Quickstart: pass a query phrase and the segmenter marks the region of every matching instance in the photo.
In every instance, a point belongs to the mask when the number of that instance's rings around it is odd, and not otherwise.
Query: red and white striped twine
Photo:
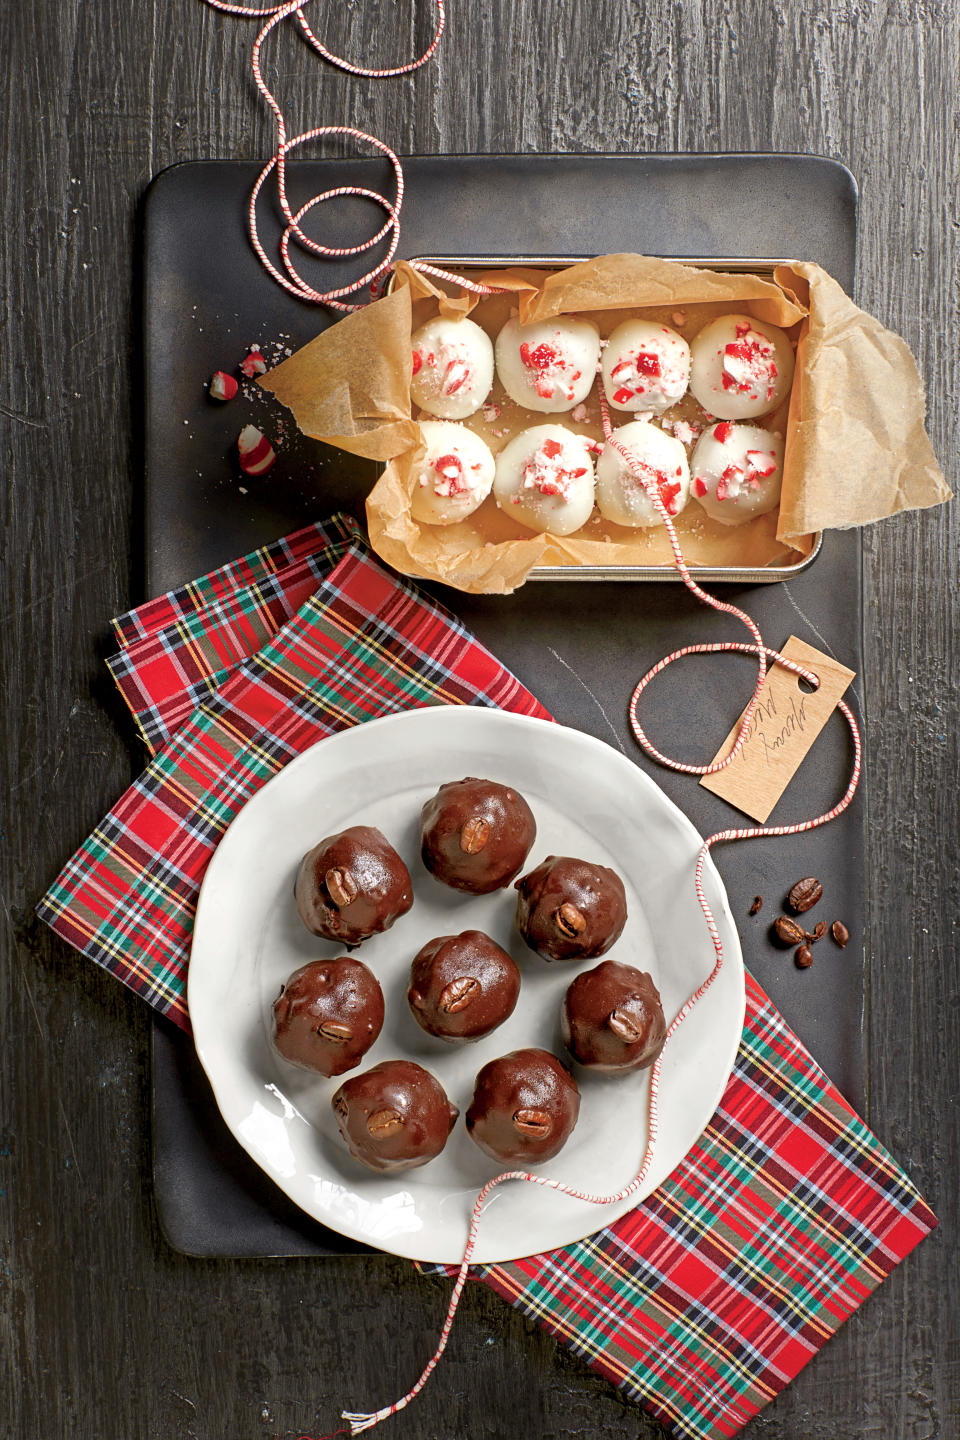
[[[273,280],[303,300],[346,312],[361,309],[361,303],[346,303],[344,297],[372,287],[390,270],[397,249],[405,180],[399,158],[388,145],[362,130],[347,126],[318,126],[288,140],[281,107],[263,79],[260,52],[269,34],[285,20],[294,16],[306,40],[321,57],[346,72],[362,77],[385,78],[411,73],[432,59],[445,29],[444,0],[436,0],[437,26],[432,42],[418,59],[392,68],[373,69],[352,64],[328,50],[311,30],[303,11],[313,0],[292,0],[259,8],[214,0],[202,2],[221,12],[265,21],[254,43],[251,63],[256,86],[275,117],[278,147],[257,178],[248,203],[248,227],[253,248]],[[695,775],[713,774],[731,764],[744,745],[767,673],[768,661],[781,666],[817,687],[818,677],[765,645],[757,625],[746,612],[705,592],[691,577],[671,518],[654,480],[645,476],[626,447],[615,438],[605,397],[600,386],[600,402],[605,440],[619,453],[636,479],[643,484],[666,528],[677,569],[687,588],[702,602],[743,622],[754,643],[724,642],[686,646],[665,657],[639,681],[630,700],[629,718],[636,740],[652,758],[674,770]],[[651,1070],[648,1107],[648,1138],[639,1169],[629,1184],[615,1194],[601,1195],[579,1190],[555,1180],[523,1171],[507,1171],[489,1180],[477,1194],[461,1262],[437,1348],[414,1385],[399,1401],[371,1413],[342,1412],[352,1435],[359,1435],[404,1408],[420,1393],[444,1353],[470,1267],[484,1204],[497,1186],[516,1179],[602,1206],[614,1204],[636,1193],[646,1181],[659,1134],[659,1085],[664,1053],[673,1035],[718,977],[724,960],[721,938],[702,883],[706,858],[714,844],[733,840],[797,834],[820,827],[840,815],[849,805],[859,784],[862,746],[856,721],[848,705],[837,702],[853,738],[854,760],[850,781],[840,802],[818,817],[791,825],[726,829],[705,839],[695,861],[694,884],[714,951],[714,966],[697,990],[687,998],[669,1026],[663,1050]],[[648,738],[637,717],[637,704],[647,685],[671,663],[686,656],[723,652],[754,654],[758,660],[757,680],[730,753],[709,765],[694,765],[665,756]],[[338,186],[316,195],[293,212],[286,191],[286,158],[293,149],[327,135],[344,135],[373,146],[390,161],[395,175],[394,200],[365,186]],[[317,206],[344,195],[363,198],[378,204],[387,216],[379,230],[366,241],[350,247],[327,246],[306,236],[300,222]],[[351,284],[321,292],[308,283],[294,265],[290,252],[292,242],[322,258],[345,258],[364,253],[389,237],[386,255],[362,277]],[[263,184],[276,171],[277,193],[286,224],[279,245],[283,271],[270,260],[258,235],[257,204]],[[414,262],[423,273],[482,295],[494,293],[491,287],[422,262]]]
[[[816,688],[819,677],[764,645],[759,629],[748,613],[703,591],[694,581],[683,556],[672,519],[660,495],[655,480],[646,476],[625,446],[614,437],[606,400],[600,387],[600,403],[606,442],[616,449],[657,508],[666,527],[677,568],[687,588],[710,608],[738,617],[753,636],[754,644],[727,642],[687,646],[665,657],[640,680],[632,695],[629,710],[631,726],[640,745],[657,761],[675,770],[696,775],[713,774],[731,764],[744,745],[770,662],[781,665]],[[685,1001],[668,1028],[664,1047],[651,1070],[648,1107],[648,1138],[639,1169],[629,1184],[614,1194],[600,1195],[580,1190],[550,1178],[523,1171],[504,1172],[487,1182],[478,1194],[471,1217],[466,1243],[437,1348],[413,1387],[397,1402],[371,1413],[342,1412],[356,1436],[407,1406],[421,1391],[444,1352],[471,1263],[484,1203],[496,1187],[508,1181],[523,1181],[601,1206],[617,1203],[637,1192],[645,1182],[654,1154],[659,1131],[658,1098],[663,1057],[673,1035],[715,981],[723,965],[723,944],[704,890],[703,873],[707,856],[713,846],[724,841],[796,834],[818,828],[840,815],[851,804],[861,773],[861,743],[857,723],[849,707],[841,700],[838,705],[850,728],[854,750],[852,773],[845,794],[832,809],[812,819],[789,825],[725,829],[710,836],[702,844],[695,863],[694,886],[713,947],[714,965],[704,981]],[[757,655],[759,676],[729,755],[706,766],[691,765],[663,755],[646,736],[636,716],[637,701],[651,680],[670,664],[686,655],[729,652]]]
[[[435,0],[437,23],[433,39],[419,58],[397,66],[377,69],[356,65],[333,53],[316,37],[303,12],[314,0],[293,0],[257,7],[235,4],[225,0],[201,0],[210,7],[224,13],[264,21],[253,45],[251,65],[256,87],[274,116],[277,130],[277,150],[259,173],[250,195],[246,214],[251,245],[270,277],[290,293],[307,302],[324,305],[343,313],[361,309],[363,302],[348,302],[343,298],[369,288],[375,291],[381,278],[391,269],[400,238],[400,217],[404,195],[404,177],[400,160],[390,146],[359,128],[340,125],[317,126],[288,139],[282,109],[263,77],[261,54],[266,38],[285,20],[294,18],[307,42],[325,61],[354,76],[386,79],[411,73],[428,63],[438,48],[446,23],[444,0]],[[352,185],[337,186],[312,197],[294,212],[286,191],[286,157],[298,147],[327,136],[345,136],[373,147],[388,160],[394,172],[395,192],[393,199],[372,188]],[[378,204],[387,217],[373,236],[353,246],[328,246],[309,237],[302,228],[303,220],[315,207],[347,195]],[[384,257],[357,280],[328,290],[318,290],[303,277],[290,254],[294,242],[310,253],[324,259],[342,259],[366,253],[385,240],[389,240]],[[279,242],[281,270],[268,255],[260,238],[257,205],[263,185],[275,171],[277,194],[286,225]],[[459,284],[475,293],[492,293],[488,287],[461,279],[439,268],[416,262],[415,267],[438,278]]]

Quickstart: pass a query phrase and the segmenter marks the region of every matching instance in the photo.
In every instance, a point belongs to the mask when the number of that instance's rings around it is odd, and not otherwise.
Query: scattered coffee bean
[[[834,941],[840,948],[844,948],[847,944],[850,938],[849,932],[846,926],[840,921],[834,921],[831,927],[831,934]]]
[[[802,914],[818,903],[822,896],[822,885],[816,877],[807,877],[800,880],[790,889],[787,899],[788,906],[795,914]]]
[[[812,964],[813,957],[810,948],[806,945],[802,945],[795,951],[795,962],[798,968],[809,968]]]
[[[773,933],[777,941],[787,947],[803,945],[807,938],[805,930],[795,921],[786,916],[780,915],[773,923]]]
[[[823,921],[818,922],[813,931],[807,933],[806,937],[807,943],[815,943],[824,937],[827,932],[827,924]]]
[[[758,914],[762,907],[763,903],[762,895],[756,895],[748,912],[751,917]]]

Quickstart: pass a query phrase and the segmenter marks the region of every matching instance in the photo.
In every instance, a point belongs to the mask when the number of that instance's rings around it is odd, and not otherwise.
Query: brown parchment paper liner
[[[525,322],[572,313],[594,320],[603,336],[640,308],[648,318],[674,325],[690,338],[714,316],[736,310],[787,329],[797,342],[797,366],[788,415],[783,410],[756,422],[787,434],[780,510],[737,527],[719,525],[691,500],[676,524],[684,554],[692,565],[756,568],[795,560],[811,550],[811,531],[864,524],[903,509],[931,506],[950,497],[923,427],[924,397],[915,364],[905,343],[855,306],[836,283],[817,265],[794,261],[777,268],[774,278],[716,272],[639,255],[614,255],[587,261],[545,275],[542,269],[502,267],[470,276],[500,287],[494,298],[454,292],[400,262],[390,295],[345,318],[263,377],[260,383],[291,409],[303,432],[356,455],[389,462],[366,502],[371,545],[401,573],[434,579],[480,594],[512,591],[539,565],[672,565],[665,528],[635,531],[610,524],[597,515],[576,535],[564,538],[535,535],[504,515],[490,498],[470,519],[448,527],[420,525],[410,517],[411,471],[420,451],[420,429],[410,413],[411,331],[435,314],[469,315],[494,336],[513,311]],[[555,421],[601,438],[599,411],[592,397],[585,422],[523,410],[505,398],[497,382],[490,398],[504,406],[498,425],[478,414],[464,422],[484,437],[496,453],[520,428]]]

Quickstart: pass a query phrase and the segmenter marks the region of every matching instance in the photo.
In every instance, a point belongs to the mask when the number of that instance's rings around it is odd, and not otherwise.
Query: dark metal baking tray
[[[339,507],[359,513],[374,469],[288,433],[277,464],[265,481],[242,481],[231,461],[236,432],[249,419],[278,425],[265,400],[215,409],[205,397],[204,382],[215,369],[234,367],[252,341],[292,348],[309,339],[334,318],[281,292],[262,272],[245,239],[244,204],[260,166],[243,162],[199,162],[164,171],[150,187],[144,208],[145,594],[155,594]],[[832,161],[800,156],[520,156],[413,157],[407,160],[401,254],[569,256],[629,249],[679,257],[787,255],[819,261],[848,291],[853,289],[857,191],[848,170]],[[546,581],[506,597],[473,597],[429,586],[562,720],[621,747],[652,775],[704,833],[736,822],[734,811],[692,781],[648,763],[628,734],[625,709],[634,680],[662,655],[690,641],[741,637],[740,628],[701,607],[677,585],[616,583],[585,586]],[[745,959],[790,1023],[854,1105],[863,1105],[863,806],[859,799],[839,822],[811,835],[722,847],[715,853],[742,936]],[[359,1248],[303,1216],[260,1173],[224,1127],[189,1041],[169,1025],[156,1024],[153,1049],[154,1187],[160,1220],[171,1245],[190,1254],[239,1256],[322,1254]],[[774,646],[793,632],[860,668],[860,551],[857,533],[827,533],[817,563],[783,585],[724,585],[724,596],[746,604]],[[644,710],[652,736],[669,751],[708,760],[751,688],[750,661],[715,657],[671,667],[651,691]],[[825,878],[824,919],[843,918],[855,938],[843,953],[824,941],[811,970],[800,973],[766,935],[791,881],[815,871]],[[850,758],[844,727],[835,720],[821,736],[773,818],[799,818],[831,805],[842,789]],[[288,184],[294,204],[331,185],[387,182],[379,161],[290,163]],[[335,244],[362,238],[371,213],[357,201],[328,216]],[[766,897],[762,914],[751,920],[746,911],[758,891]]]

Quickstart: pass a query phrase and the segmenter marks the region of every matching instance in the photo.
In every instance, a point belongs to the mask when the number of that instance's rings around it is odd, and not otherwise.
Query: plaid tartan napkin
[[[360,544],[346,544],[340,559],[291,619],[255,654],[247,654],[179,728],[63,869],[37,907],[37,914],[70,944],[114,975],[187,1031],[186,974],[196,906],[205,870],[224,831],[246,801],[290,760],[323,737],[372,717],[427,705],[465,703],[549,718],[546,711],[455,617],[379,567]],[[221,614],[250,616],[264,580],[264,551],[169,596],[116,623],[131,652],[191,617],[191,641],[219,627]],[[123,675],[123,693],[134,700],[144,735],[160,735],[170,714],[172,668],[135,687]],[[205,591],[214,598],[208,609],[193,604],[193,596]],[[338,524],[328,528],[333,552],[342,545]],[[215,672],[192,683],[206,690]]]
[[[290,759],[322,736],[380,714],[433,703],[483,704],[550,718],[532,695],[446,611],[376,565],[362,546],[348,517],[333,517],[144,605],[113,622],[122,650],[109,663],[155,758],[68,864],[37,908],[41,917],[70,942],[186,1029],[185,978],[195,906],[205,868],[225,828],[249,797]],[[734,1069],[717,1112],[687,1157],[651,1197],[612,1225],[563,1250],[476,1270],[477,1277],[529,1316],[681,1436],[701,1440],[732,1436],[778,1393],[891,1270],[937,1223],[913,1186],[793,1035],[756,981],[748,975],[745,1028]]]

